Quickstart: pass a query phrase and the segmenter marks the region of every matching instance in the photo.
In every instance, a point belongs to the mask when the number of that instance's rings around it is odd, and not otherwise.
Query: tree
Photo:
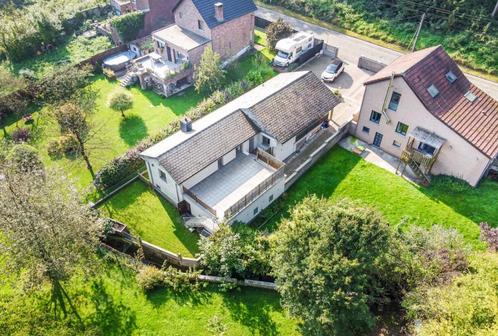
[[[0,254],[3,258],[0,270],[3,279],[11,279],[13,274],[16,275],[15,281],[26,291],[40,286],[48,281],[51,286],[51,303],[56,316],[62,312],[65,318],[71,312],[79,316],[71,298],[65,288],[65,284],[74,274],[91,271],[100,233],[100,223],[88,207],[80,202],[80,196],[72,186],[68,185],[68,180],[54,171],[48,170],[43,175],[23,172],[10,167],[8,162],[3,162],[0,169],[5,175],[0,181],[0,234],[1,239]]]
[[[288,308],[291,314],[302,319],[302,332],[311,335],[355,335],[367,333],[375,322],[369,306],[382,295],[382,290],[377,281],[379,269],[383,269],[383,261],[390,248],[391,230],[378,213],[366,208],[344,201],[333,204],[314,196],[304,200],[294,208],[290,218],[282,221],[272,240],[272,266],[279,292],[281,293],[283,305]]]
[[[128,92],[126,91],[120,90],[114,92],[110,94],[108,104],[111,109],[121,112],[122,117],[125,118],[124,111],[131,109],[133,105],[133,99],[132,95]]]
[[[275,50],[276,43],[281,39],[288,37],[293,34],[294,30],[289,24],[282,19],[278,19],[277,21],[270,23],[266,29],[267,39],[268,45],[271,50]]]
[[[62,133],[69,133],[75,137],[79,145],[80,154],[81,154],[92,177],[92,178],[96,177],[85,147],[85,143],[88,138],[89,125],[88,125],[85,114],[81,108],[77,103],[69,101],[58,107],[55,112],[55,115]]]
[[[215,53],[211,47],[207,47],[204,51],[201,57],[200,64],[196,67],[194,76],[195,82],[195,88],[197,92],[211,93],[220,88],[225,80],[225,71],[221,67],[221,58],[219,54]]]
[[[244,224],[234,224],[231,226],[223,223],[216,232],[207,239],[204,239],[199,242],[202,265],[211,273],[226,277],[250,278],[251,277],[268,275],[270,272],[268,250],[269,252],[269,243],[267,238],[252,228]]]
[[[89,79],[92,75],[92,68],[89,64],[81,67],[76,67],[72,65],[67,65],[61,67],[56,71],[44,77],[36,83],[36,89],[37,97],[41,100],[52,104],[67,100],[88,83]]]

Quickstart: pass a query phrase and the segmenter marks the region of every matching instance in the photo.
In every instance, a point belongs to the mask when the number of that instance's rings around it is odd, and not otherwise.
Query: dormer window
[[[439,93],[439,91],[433,83],[432,85],[430,85],[427,89],[428,93],[430,94],[432,98],[435,98]]]
[[[452,71],[448,71],[445,76],[449,83],[454,83],[457,79],[457,77]]]

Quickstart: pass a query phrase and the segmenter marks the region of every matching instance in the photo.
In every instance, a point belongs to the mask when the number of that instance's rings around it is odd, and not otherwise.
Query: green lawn
[[[99,53],[109,49],[113,46],[109,38],[105,36],[99,36],[92,38],[86,38],[80,35],[81,36],[71,36],[64,41],[53,50],[36,56],[17,63],[4,63],[3,66],[9,67],[11,71],[17,74],[21,69],[29,69],[33,71],[38,78],[40,78],[48,74],[62,64],[76,64]]]
[[[85,325],[89,325],[96,329],[95,335],[111,335],[115,336],[138,335],[190,336],[221,335],[210,328],[210,321],[216,319],[225,327],[225,336],[269,335],[274,336],[281,335],[286,336],[299,335],[296,321],[289,317],[279,304],[279,295],[273,291],[245,288],[224,292],[212,286],[194,292],[188,291],[180,293],[165,289],[159,289],[149,294],[144,294],[137,284],[134,271],[124,266],[118,267],[115,262],[102,263],[98,275],[87,278],[78,277],[66,287],[72,297],[79,296],[75,303]],[[52,323],[52,315],[48,310],[48,285],[43,287],[34,295],[22,297],[7,289],[7,285],[1,284],[0,292],[4,294],[0,299],[0,310],[6,309],[18,313],[4,322],[0,317],[0,324],[5,323],[17,329],[17,334],[7,330],[7,334],[26,335],[35,329],[39,335],[79,335],[77,327],[73,324],[70,328]],[[41,295],[46,299],[43,306]],[[31,329],[26,327],[31,324]]]
[[[198,235],[187,230],[185,226],[181,223],[181,218],[177,210],[142,181],[138,180],[125,188],[102,205],[100,209],[103,215],[110,217],[126,224],[132,232],[140,236],[143,240],[187,257],[191,257],[198,252]]]
[[[481,186],[468,192],[456,193],[434,185],[426,188],[415,185],[402,178],[374,165],[351,153],[339,147],[335,147],[311,169],[294,185],[289,189],[276,207],[280,208],[281,212],[271,218],[265,227],[271,230],[275,229],[281,217],[286,215],[291,206],[308,195],[315,194],[333,201],[343,198],[348,198],[363,202],[378,209],[392,225],[405,222],[409,225],[418,225],[426,227],[436,224],[455,228],[463,234],[467,241],[478,246],[479,231],[478,224],[482,221],[486,221],[494,227],[498,226],[498,183],[487,180],[482,182]],[[263,214],[268,217],[275,208],[270,209]]]

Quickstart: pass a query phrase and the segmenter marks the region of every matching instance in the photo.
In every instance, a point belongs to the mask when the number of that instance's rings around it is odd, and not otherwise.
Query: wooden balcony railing
[[[425,153],[413,148],[405,148],[402,153],[401,158],[402,162],[408,162],[411,160],[415,161],[417,163],[421,166],[426,168],[430,168],[434,162],[436,158],[436,156]]]
[[[183,186],[183,192],[186,194],[203,207],[213,215],[216,217],[217,217],[217,215],[216,211],[198,197],[197,195],[187,188]]]
[[[256,156],[257,160],[259,160],[276,169],[277,170],[283,167],[285,164],[270,154],[258,148],[256,152]]]
[[[279,169],[267,178],[254,188],[241,199],[236,203],[226,210],[224,214],[225,219],[230,219],[251,203],[263,193],[270,188],[275,185],[278,180],[284,177],[284,170],[282,166],[280,169]]]

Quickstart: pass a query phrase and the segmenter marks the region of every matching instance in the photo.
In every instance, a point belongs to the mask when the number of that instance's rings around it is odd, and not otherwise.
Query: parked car
[[[339,59],[334,59],[326,68],[323,72],[321,76],[321,79],[325,82],[333,82],[344,70],[344,66],[343,62]]]

